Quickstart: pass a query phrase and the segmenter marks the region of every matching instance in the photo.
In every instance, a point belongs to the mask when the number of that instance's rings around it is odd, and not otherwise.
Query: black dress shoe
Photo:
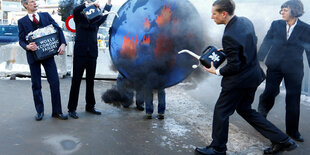
[[[150,113],[146,113],[145,118],[146,119],[152,119],[152,114]]]
[[[52,117],[63,120],[67,120],[68,118],[68,116],[64,114],[62,114],[52,113]]]
[[[304,142],[304,139],[298,132],[297,136],[295,136],[288,134],[288,136],[289,136],[296,141],[300,142]]]
[[[38,121],[42,120],[44,115],[43,111],[42,113],[38,113],[35,115],[35,119]]]
[[[101,115],[101,112],[96,110],[95,108],[90,108],[92,109],[86,109],[86,112],[93,113],[91,114]]]
[[[78,119],[79,118],[76,112],[74,111],[70,112],[68,112],[68,115],[73,118],[76,119]]]
[[[157,116],[157,118],[161,120],[165,118],[164,114],[163,113],[159,113]]]
[[[300,142],[304,142],[304,138],[300,135],[296,137],[290,137],[296,141]]]
[[[268,148],[264,150],[264,154],[274,154],[278,153],[282,151],[290,151],[295,149],[296,147],[297,149],[297,144],[290,138],[289,138],[285,141],[280,143],[276,143],[272,144],[271,148]]]
[[[206,155],[226,155],[226,151],[218,151],[216,150],[212,147],[206,146],[208,147],[197,147],[195,150],[195,151],[197,154]]]

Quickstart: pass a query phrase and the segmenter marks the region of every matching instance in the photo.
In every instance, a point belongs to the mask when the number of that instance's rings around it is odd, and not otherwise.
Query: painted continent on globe
[[[128,0],[118,11],[119,18],[114,19],[110,32],[110,53],[113,63],[121,74],[134,83],[136,87],[155,89],[163,89],[174,85],[185,79],[193,70],[192,65],[197,63],[197,60],[188,55],[182,54],[178,56],[178,51],[185,49],[193,51],[200,55],[203,48],[203,33],[202,22],[198,13],[192,4],[187,0]]]

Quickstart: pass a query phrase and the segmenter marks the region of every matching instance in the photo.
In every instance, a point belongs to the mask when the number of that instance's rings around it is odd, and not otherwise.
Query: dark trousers
[[[144,105],[144,101],[143,94],[141,91],[142,90],[137,90],[136,93],[136,105],[139,106],[143,106]]]
[[[44,112],[44,108],[42,95],[41,88],[42,88],[41,83],[41,63],[44,68],[46,73],[47,80],[50,86],[51,96],[52,108],[52,112],[61,114],[62,113],[61,102],[60,92],[59,83],[59,79],[56,64],[54,58],[50,58],[43,61],[37,61],[31,64],[29,64],[31,75],[32,87],[33,95],[36,111],[39,113]]]
[[[149,90],[143,90],[143,93],[145,104],[146,113],[148,114],[152,114],[154,110],[153,101],[153,90],[151,89]],[[166,105],[165,94],[165,90],[163,89],[159,89],[161,90],[157,90],[158,98],[158,112],[159,114],[163,114],[165,113]]]
[[[285,83],[286,91],[286,99],[285,97],[286,105],[286,132],[291,135],[296,136],[300,135],[299,134],[299,130],[298,129],[299,125],[300,105],[300,99],[302,83],[303,75],[303,71],[298,72],[286,73],[285,73],[280,70],[274,69],[269,69],[268,67],[267,71],[266,84],[264,92],[260,95],[259,105],[258,107],[258,111],[265,115],[271,110],[275,103],[275,97],[279,94],[280,90],[280,84],[283,78]]]
[[[78,103],[79,92],[81,81],[83,74],[84,70],[86,70],[86,94],[85,98],[86,102],[86,109],[89,109],[94,108],[95,104],[96,104],[95,100],[94,91],[94,80],[96,69],[96,63],[97,59],[96,58],[82,57],[74,57],[73,60],[73,74],[70,92],[69,98],[68,107],[69,112],[76,111],[76,110]]]
[[[132,104],[134,95],[134,91],[133,84],[127,79],[120,74],[119,74],[117,78],[117,90],[129,100],[125,101],[128,103],[123,103],[125,107],[126,106],[130,106]],[[142,94],[141,90],[136,90],[136,105],[139,106],[143,106],[144,102],[143,97],[143,92]]]
[[[228,138],[229,116],[233,114],[235,110],[241,116],[252,126],[265,137],[269,139],[271,142],[278,143],[285,140],[289,137],[281,131],[260,114],[251,108],[251,105],[254,99],[256,88],[246,88],[244,89],[233,89],[228,91],[222,90],[215,106],[213,119],[212,136],[213,140],[210,146],[214,147],[220,150],[226,150],[226,145]]]

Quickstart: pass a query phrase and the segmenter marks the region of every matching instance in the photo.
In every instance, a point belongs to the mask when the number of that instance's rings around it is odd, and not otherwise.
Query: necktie
[[[39,22],[36,18],[35,16],[37,15],[33,14],[33,22],[36,24],[40,23]]]

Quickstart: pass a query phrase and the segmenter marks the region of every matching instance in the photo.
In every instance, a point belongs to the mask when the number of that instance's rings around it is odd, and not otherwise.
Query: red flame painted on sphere
[[[142,44],[149,45],[150,45],[150,37],[149,35],[146,39],[144,35],[142,42]]]
[[[156,46],[154,50],[154,53],[155,59],[159,60],[161,59],[165,59],[169,60],[169,66],[166,67],[172,68],[174,65],[176,61],[176,54],[174,53],[173,52],[174,47],[173,40],[167,36],[161,35],[157,38],[156,42]]]
[[[161,35],[157,38],[156,42],[156,46],[154,50],[155,57],[156,59],[160,59],[160,57],[167,56],[165,55],[172,54],[173,48],[173,40],[170,38],[166,36],[162,35]]]
[[[159,27],[163,27],[166,23],[170,22],[171,16],[172,15],[170,3],[168,8],[167,6],[166,8],[165,4],[161,10],[161,12],[159,16],[157,16],[157,19],[155,21]]]
[[[137,48],[136,47],[138,42],[138,38],[136,35],[136,41],[134,42],[132,37],[131,41],[128,36],[128,32],[126,36],[128,37],[125,37],[124,35],[124,39],[121,51],[120,52],[121,56],[127,58],[131,59],[131,60],[135,59],[136,55]]]
[[[144,24],[144,30],[147,31],[149,30],[151,26],[150,21],[150,20],[146,18]]]

